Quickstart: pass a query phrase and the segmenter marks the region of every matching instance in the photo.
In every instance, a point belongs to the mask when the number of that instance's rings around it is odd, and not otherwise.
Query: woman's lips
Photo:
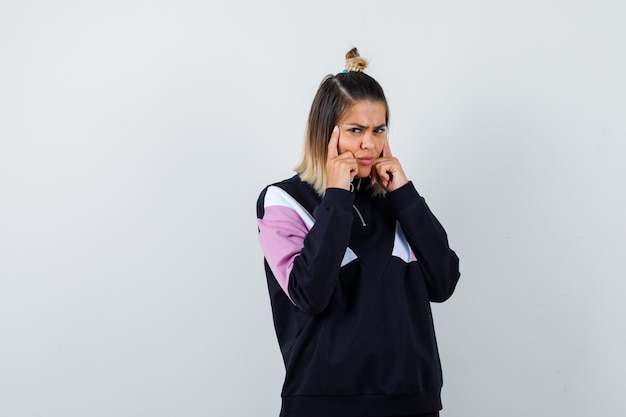
[[[374,158],[358,158],[358,160],[360,164],[368,166],[372,164],[374,160]]]

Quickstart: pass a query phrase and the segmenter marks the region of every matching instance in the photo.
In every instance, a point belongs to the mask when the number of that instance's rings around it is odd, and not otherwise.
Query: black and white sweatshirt
[[[368,179],[355,180],[353,192],[330,187],[322,197],[307,183],[296,176],[264,188],[256,204],[260,244],[265,257],[265,266],[275,328],[286,368],[281,416],[291,417],[403,415],[441,410],[442,373],[433,324],[430,302],[443,302],[451,296],[459,278],[458,257],[449,247],[446,233],[411,183],[383,196],[373,197]]]

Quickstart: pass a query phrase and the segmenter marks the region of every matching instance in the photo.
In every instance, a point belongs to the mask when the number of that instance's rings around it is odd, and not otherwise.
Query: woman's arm
[[[276,186],[268,188],[260,197],[259,205],[264,210],[259,210],[258,221],[260,244],[269,266],[276,279],[287,295],[296,306],[306,312],[318,313],[324,310],[328,304],[337,284],[340,269],[349,241],[352,219],[352,206],[355,196],[348,191],[334,188],[327,189],[321,203],[315,210],[312,217],[288,194],[283,190]]]
[[[424,200],[418,193],[411,182],[393,191],[386,194],[392,206],[395,214],[422,268],[430,299],[435,302],[442,302],[448,299],[452,294],[460,276],[459,269],[459,260],[454,251],[450,248],[445,230],[429,209]]]

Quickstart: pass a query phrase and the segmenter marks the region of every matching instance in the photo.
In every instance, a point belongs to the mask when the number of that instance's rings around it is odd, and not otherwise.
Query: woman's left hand
[[[391,192],[399,188],[408,183],[408,180],[398,159],[392,156],[388,141],[386,141],[383,149],[382,156],[378,158],[374,161],[374,166],[372,170],[372,183],[380,183],[386,191]]]

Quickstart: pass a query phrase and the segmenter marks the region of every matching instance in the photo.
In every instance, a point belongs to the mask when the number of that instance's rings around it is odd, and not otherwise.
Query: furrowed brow
[[[345,122],[345,126],[355,127],[361,129],[361,130],[365,130],[369,128],[369,126],[356,123],[347,122],[346,124]],[[374,131],[375,130],[388,127],[387,126],[386,123],[381,124],[381,125],[374,127]]]

